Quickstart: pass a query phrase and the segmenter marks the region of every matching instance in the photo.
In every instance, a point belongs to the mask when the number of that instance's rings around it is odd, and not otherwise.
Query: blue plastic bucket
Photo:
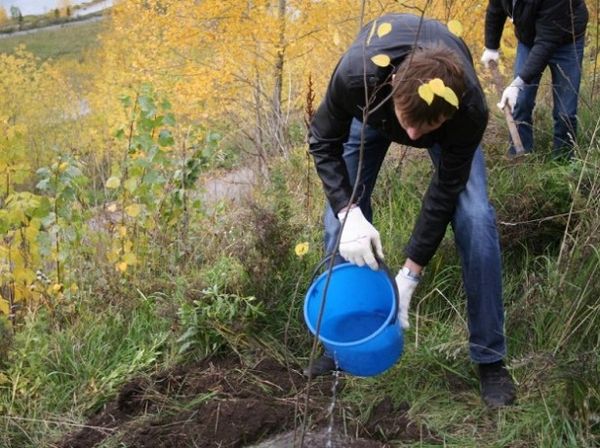
[[[403,346],[403,333],[397,317],[397,296],[395,282],[386,268],[374,271],[367,267],[361,267],[348,263],[335,266],[332,270],[318,336],[328,353],[334,356],[337,366],[343,371],[359,376],[373,376],[383,372],[395,364],[402,354]],[[327,272],[323,272],[311,285],[306,295],[304,305],[304,317],[310,331],[315,335],[327,280]]]

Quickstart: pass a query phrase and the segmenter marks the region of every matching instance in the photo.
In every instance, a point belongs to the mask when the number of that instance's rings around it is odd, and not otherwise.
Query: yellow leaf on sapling
[[[121,182],[119,178],[114,176],[111,176],[106,182],[106,188],[111,189],[116,189],[120,186]]]
[[[112,262],[116,262],[120,257],[120,249],[117,247],[115,247],[108,253],[107,258]]]
[[[443,81],[439,78],[435,78],[430,80],[428,84],[430,87],[433,93],[439,96],[442,96],[444,92],[445,86]]]
[[[137,260],[137,258],[135,254],[130,252],[128,253],[126,253],[123,257],[123,261],[129,265],[133,265],[136,264]]]
[[[341,42],[340,35],[339,36],[339,31],[336,29],[333,34],[333,42],[335,46],[339,46]]]
[[[4,314],[5,315],[9,315],[10,313],[10,306],[9,302],[4,299],[5,298],[0,297],[0,313]]]
[[[457,108],[459,107],[459,102],[458,98],[453,90],[449,87],[445,87],[444,90],[443,94],[441,96],[449,103]]]
[[[12,278],[15,282],[28,283],[32,283],[35,279],[35,273],[30,269],[22,267],[15,267],[13,270],[13,274]],[[13,258],[13,262],[16,260]]]
[[[463,27],[461,23],[457,20],[450,20],[447,24],[449,31],[458,37],[461,37],[463,33]]]
[[[142,210],[141,206],[138,204],[133,204],[126,207],[125,210],[128,216],[135,218],[140,215],[140,214]]]
[[[24,232],[26,240],[27,241],[32,242],[30,243],[35,244],[37,238],[40,232],[40,224],[38,221],[32,220],[29,226],[25,228]]]
[[[377,30],[377,34],[379,38],[383,37],[391,32],[392,28],[391,24],[387,22],[383,22],[385,23],[380,24]]]
[[[434,97],[434,94],[429,84],[422,84],[418,89],[418,93],[421,98],[430,106],[432,102]]]
[[[139,184],[139,178],[137,177],[131,177],[124,182],[123,185],[126,190],[133,193],[138,186]]]
[[[390,65],[390,57],[384,54],[379,54],[374,56],[371,59],[374,64],[380,67],[386,67]]]

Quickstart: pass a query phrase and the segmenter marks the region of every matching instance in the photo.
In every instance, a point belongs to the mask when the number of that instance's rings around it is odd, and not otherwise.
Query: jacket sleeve
[[[352,105],[348,103],[349,91],[337,67],[331,79],[323,101],[318,108],[310,124],[309,131],[309,151],[313,157],[317,172],[322,182],[325,193],[333,210],[336,214],[347,205],[351,197],[352,189],[343,157],[343,144],[347,140],[352,119],[351,109]]]
[[[485,23],[485,48],[493,50],[497,50],[500,45],[500,41],[507,15],[502,6],[500,0],[489,0],[486,12]]]
[[[562,0],[544,1],[544,7],[539,10],[535,22],[535,31],[536,35],[533,46],[523,67],[518,74],[525,83],[529,83],[537,76],[541,75],[545,68],[551,56],[558,46],[564,41],[566,36],[571,35],[575,32],[572,28],[572,15],[570,10],[569,1]]]
[[[441,155],[422,203],[421,210],[413,231],[405,250],[405,254],[411,259],[422,266],[427,265],[435,253],[455,212],[459,194],[464,190],[469,178],[473,156],[480,143],[487,121],[487,113],[483,113],[485,120],[476,122],[468,117],[463,118],[460,123],[448,123],[451,135],[445,138],[441,145]]]

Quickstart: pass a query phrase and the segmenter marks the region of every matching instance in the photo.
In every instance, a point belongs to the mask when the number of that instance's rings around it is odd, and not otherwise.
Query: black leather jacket
[[[371,107],[381,105],[375,112],[369,114],[367,122],[395,142],[415,147],[428,148],[436,144],[441,145],[441,159],[435,170],[424,198],[420,213],[405,252],[408,257],[423,266],[427,264],[435,252],[454,213],[459,193],[464,189],[469,176],[473,155],[480,142],[488,120],[488,112],[485,97],[474,70],[471,54],[463,41],[450,33],[445,25],[433,20],[426,20],[420,25],[420,17],[406,14],[389,14],[377,19],[378,23],[390,22],[393,30],[382,38],[372,37],[369,45],[363,47],[371,30],[371,23],[365,26],[349,49],[341,58],[332,76],[324,98],[311,122],[309,136],[309,147],[328,199],[335,213],[348,204],[352,190],[342,155],[344,143],[347,139],[352,118],[362,120],[367,98],[372,98]],[[453,117],[436,130],[414,141],[410,139],[396,118],[391,97],[391,76],[395,69],[409,54],[415,43],[421,47],[445,46],[455,52],[464,62],[467,89],[463,97],[459,99],[459,109]],[[382,68],[372,63],[370,57],[384,52],[391,60],[390,66]],[[365,96],[365,83],[368,91]]]
[[[485,28],[485,46],[489,49],[498,49],[506,18],[510,17],[514,24],[515,34],[519,41],[531,48],[526,64],[518,75],[527,83],[542,73],[555,49],[560,46],[571,42],[585,34],[588,18],[588,11],[584,0],[489,0],[486,13]]]

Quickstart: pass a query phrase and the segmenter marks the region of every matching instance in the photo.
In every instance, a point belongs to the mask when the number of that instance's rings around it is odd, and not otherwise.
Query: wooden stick
[[[523,146],[521,138],[512,115],[510,106],[506,103],[502,110],[503,110],[508,127],[515,149],[515,157],[527,154]],[[494,83],[498,94],[501,98],[504,88],[504,81],[502,76],[499,71],[496,61],[489,61],[489,67],[492,73]]]

